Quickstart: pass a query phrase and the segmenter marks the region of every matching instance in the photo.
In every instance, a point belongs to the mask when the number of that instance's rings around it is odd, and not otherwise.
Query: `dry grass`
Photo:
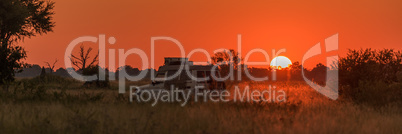
[[[274,85],[286,92],[288,101],[280,103],[250,103],[230,102],[226,103],[202,102],[192,102],[183,107],[175,103],[159,103],[153,107],[148,103],[129,103],[127,94],[120,97],[115,90],[82,89],[78,90],[54,89],[46,89],[46,95],[52,95],[63,92],[71,97],[62,97],[57,99],[53,96],[46,99],[32,100],[20,99],[4,100],[0,102],[0,133],[7,133],[402,133],[402,114],[400,104],[391,104],[380,107],[374,107],[361,104],[356,104],[343,100],[332,101],[317,93],[302,82],[262,82],[239,83],[240,90],[247,86],[256,90],[266,89],[269,84]],[[65,100],[66,99],[80,99],[80,101]],[[98,96],[102,96],[93,101],[93,97]]]

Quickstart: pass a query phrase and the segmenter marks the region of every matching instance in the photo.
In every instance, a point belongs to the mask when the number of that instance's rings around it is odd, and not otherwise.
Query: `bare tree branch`
[[[48,68],[50,68],[52,73],[53,71],[54,73],[54,69],[55,65],[58,61],[58,59],[56,59],[54,63],[52,65],[48,62],[44,62],[47,64]]]
[[[74,55],[72,54],[70,58],[71,63],[78,69],[76,70],[83,70],[88,67],[94,65],[98,60],[99,51],[97,55],[91,60],[93,61],[89,64],[87,64],[88,60],[89,62],[91,58],[90,54],[92,50],[92,49],[90,46],[87,50],[82,44],[80,47],[79,56]]]

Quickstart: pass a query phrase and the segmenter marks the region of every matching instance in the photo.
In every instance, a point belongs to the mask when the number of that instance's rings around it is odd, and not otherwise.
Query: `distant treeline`
[[[71,77],[68,71],[64,68],[60,68],[54,71],[50,68],[41,67],[35,64],[23,69],[23,71],[19,73],[16,73],[16,77],[34,77],[39,76],[43,73],[55,75],[65,77]],[[279,70],[275,70],[276,78],[277,81],[299,81],[303,80],[301,69],[302,67],[298,62],[294,62],[290,68],[286,68]],[[326,71],[331,69],[327,67],[320,63],[316,67],[311,70],[304,68],[303,67],[305,75],[307,78],[316,82],[324,82],[326,75]],[[117,80],[119,76],[119,70],[125,69],[128,75],[135,76],[139,74],[143,71],[149,71],[144,79],[145,80],[150,80],[151,71],[157,72],[155,69],[151,69],[141,70],[137,68],[133,68],[133,67],[128,65],[118,68],[117,72],[109,72],[106,68],[106,72],[110,75],[110,74],[114,75]],[[269,68],[264,68],[246,67],[250,75],[257,78],[268,77],[269,81],[273,81],[273,70]],[[251,79],[247,77],[243,69],[242,74],[242,81],[247,81]],[[234,70],[234,76],[237,76],[237,72],[238,71]],[[77,70],[78,74],[82,72],[81,70]],[[222,74],[223,76],[228,74]],[[237,80],[237,78],[234,79]]]
[[[30,65],[29,67],[23,68],[22,72],[18,73],[16,73],[15,77],[33,77],[40,76],[43,72],[47,74],[50,74],[65,77],[71,77],[71,76],[68,71],[64,68],[60,68],[55,71],[51,71],[53,70],[49,68],[42,67],[36,64],[32,64],[34,65]],[[152,71],[156,72],[156,70],[154,69],[139,70],[138,68],[134,68],[128,65],[124,66],[126,67],[121,67],[115,72],[109,72],[108,69],[105,71],[110,73],[108,74],[114,74],[117,80],[120,69],[125,69],[128,75],[134,76],[139,74],[143,71],[149,71],[144,79],[150,79],[150,72]],[[77,70],[78,73],[82,73],[82,70]]]
[[[64,68],[60,68],[55,71],[49,68],[42,67],[38,66],[40,65],[34,64],[28,67],[24,68],[21,73],[16,73],[15,77],[34,77],[39,76],[44,73],[49,74],[65,77],[71,77],[71,76],[68,71]],[[124,69],[125,69],[128,75],[134,76],[139,74],[143,71],[149,71],[144,79],[150,79],[151,77],[150,78],[151,71],[157,71],[154,69],[139,70],[138,68],[134,68],[128,65],[124,66],[126,67],[121,67],[115,72],[109,72],[107,68],[106,71],[108,74],[112,74],[115,75],[116,79],[118,79],[119,70]],[[82,70],[75,70],[77,71],[75,72],[82,73]]]

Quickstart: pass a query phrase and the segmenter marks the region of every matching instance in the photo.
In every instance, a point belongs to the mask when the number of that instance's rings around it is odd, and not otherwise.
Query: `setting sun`
[[[292,63],[290,59],[284,56],[280,56],[276,57],[271,61],[270,66],[273,68],[277,69],[288,68]]]

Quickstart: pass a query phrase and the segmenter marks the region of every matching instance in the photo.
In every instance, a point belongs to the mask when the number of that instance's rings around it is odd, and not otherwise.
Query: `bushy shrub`
[[[383,82],[388,84],[396,82],[402,82],[397,80],[397,73],[402,71],[402,55],[401,51],[395,51],[392,49],[374,50],[369,48],[367,49],[353,50],[349,50],[346,57],[340,58],[339,63],[339,72],[340,84],[344,86],[349,86],[355,88],[359,86],[359,81],[374,82]]]
[[[351,99],[355,102],[362,103],[367,103],[373,105],[384,105],[388,103],[401,102],[402,84],[402,55],[401,51],[395,51],[392,49],[375,50],[371,49],[361,49],[359,50],[349,50],[346,57],[340,58],[338,67],[339,71],[340,93],[342,97]]]
[[[391,84],[387,84],[383,82],[373,82],[375,83],[364,81],[360,81],[359,83],[359,87],[355,88],[347,87],[343,87],[347,89],[342,91],[344,91],[343,96],[346,97],[354,102],[361,104],[365,104],[373,106],[385,106],[388,104],[392,103],[396,103],[401,104],[402,102],[401,96],[402,94],[402,84],[400,83]]]
[[[10,87],[10,91],[6,92],[0,89],[0,103],[7,102],[13,102],[17,103],[22,102],[34,102],[38,101],[45,102],[52,102],[56,101],[63,102],[75,102],[82,103],[91,102],[95,102],[103,100],[104,96],[104,92],[96,93],[87,93],[83,90],[81,90],[77,93],[67,93],[66,90],[69,89],[77,88],[77,89],[82,87],[82,83],[70,78],[66,78],[58,76],[46,74],[48,75],[41,77],[40,76],[28,79],[24,79],[13,82]]]
[[[88,87],[95,84],[97,88],[98,87],[110,87],[109,78],[108,80],[108,75],[106,75],[105,80],[99,80],[99,66],[97,65],[92,66],[92,65],[88,67],[83,70],[83,75],[89,76],[92,75],[96,75],[98,79],[92,81],[88,81],[84,83],[84,86]],[[108,70],[106,68],[105,70],[106,74],[108,74]]]

